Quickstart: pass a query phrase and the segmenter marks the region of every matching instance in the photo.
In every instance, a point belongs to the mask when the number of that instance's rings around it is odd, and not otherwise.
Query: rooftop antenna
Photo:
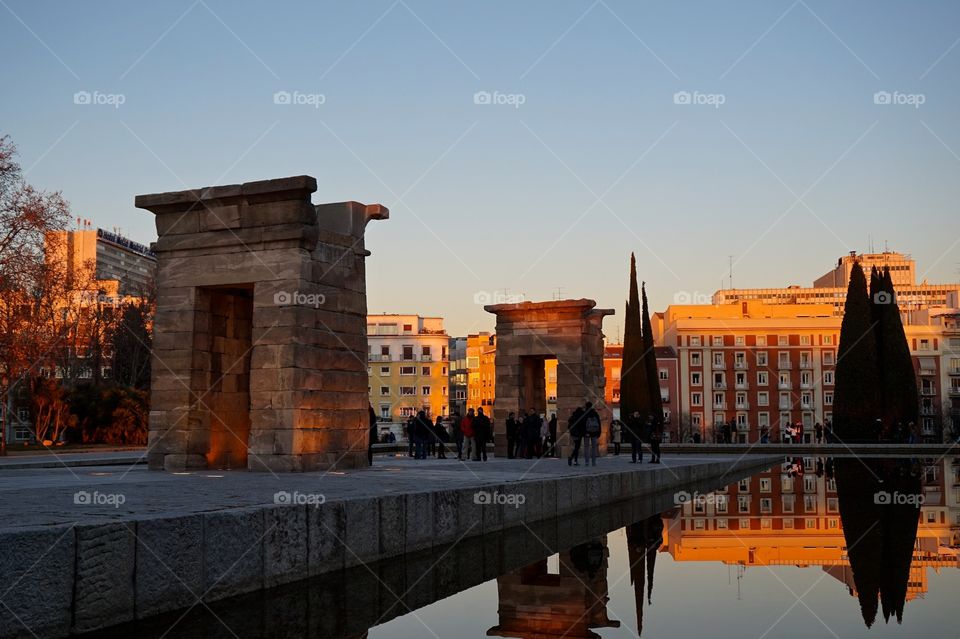
[[[555,295],[554,300],[558,301],[562,299],[562,289],[565,287],[559,286],[555,289]]]
[[[732,289],[734,288],[733,283],[733,271],[732,273],[733,265],[733,260],[734,256],[729,254],[728,258],[729,266],[729,280],[730,288]]]

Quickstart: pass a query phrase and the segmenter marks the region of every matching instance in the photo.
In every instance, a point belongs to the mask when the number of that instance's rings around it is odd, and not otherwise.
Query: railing
[[[712,366],[713,369],[717,369],[721,370],[726,368],[726,364],[722,361],[718,362],[717,361],[713,361]]]
[[[368,354],[368,361],[378,362],[377,361],[383,362],[387,362],[392,361],[392,355],[375,354],[371,353],[372,354]]]
[[[792,389],[792,383],[790,382],[779,382],[777,387],[781,390],[788,390]]]
[[[921,395],[926,396],[935,396],[936,392],[935,388],[924,388],[922,389],[921,390]]]
[[[726,390],[728,385],[724,382],[714,382],[713,387],[714,390]]]
[[[748,390],[749,388],[749,383],[745,382],[741,382],[743,383],[736,383],[734,387],[738,390]]]
[[[778,368],[781,370],[787,370],[792,368],[792,362],[788,360],[778,360]]]
[[[735,406],[737,410],[749,410],[750,408],[750,403],[747,401],[743,402],[736,402]]]
[[[432,362],[433,360],[433,356],[431,355],[421,355],[420,361],[425,361]]]
[[[734,368],[740,370],[745,370],[749,367],[745,361],[736,361],[734,365]]]

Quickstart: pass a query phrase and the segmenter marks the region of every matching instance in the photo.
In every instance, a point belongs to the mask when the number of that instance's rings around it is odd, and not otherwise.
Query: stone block
[[[344,507],[346,527],[343,539],[345,547],[344,561],[346,567],[374,562],[379,558],[380,544],[380,529],[379,500],[375,498],[363,498],[361,499],[351,499],[344,502]]]
[[[76,531],[76,563],[73,632],[86,632],[132,620],[134,616],[134,581],[136,538],[132,527],[125,523],[91,526],[77,526]]]
[[[410,493],[405,495],[405,514],[406,552],[411,552],[431,547],[434,543],[434,493],[428,492]]]
[[[136,522],[137,545],[136,554],[135,587],[136,598],[135,607],[138,619],[193,605],[204,592],[203,571],[204,528],[202,514],[188,516],[143,519]]]
[[[204,599],[210,601],[261,589],[264,584],[264,510],[260,508],[246,508],[205,513],[204,518]]]
[[[308,549],[308,524],[307,509],[316,506],[290,505],[282,505],[264,510],[264,520],[265,532],[263,542],[264,585],[268,588],[280,584],[303,579],[309,576]]]
[[[380,557],[387,557],[401,555],[405,552],[406,544],[406,499],[404,495],[387,495],[379,497],[379,535]]]
[[[345,553],[346,526],[344,502],[327,502],[317,507],[307,509],[308,525],[308,571],[311,576],[342,569],[344,567]]]

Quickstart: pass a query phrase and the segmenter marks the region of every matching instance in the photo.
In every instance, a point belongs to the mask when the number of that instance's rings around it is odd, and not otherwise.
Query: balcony
[[[918,373],[922,376],[935,376],[936,374],[936,370],[931,368],[920,368]]]
[[[375,362],[387,362],[392,361],[392,355],[375,354],[371,353],[368,356],[368,361]]]
[[[725,362],[721,361],[713,361],[712,366],[713,369],[718,370],[723,370],[727,367],[726,366]]]
[[[779,404],[779,410],[791,410],[792,406],[790,402],[786,401],[780,401]]]
[[[713,406],[715,410],[726,410],[727,406],[726,402],[725,401],[723,402],[714,402]]]
[[[934,416],[936,413],[936,408],[929,406],[924,406],[920,408],[920,414],[924,416]]]
[[[740,401],[736,402],[735,406],[737,410],[749,410],[750,408],[750,403],[747,401]]]
[[[807,360],[801,359],[799,365],[801,369],[806,369],[808,370],[813,369],[813,364],[812,360]]]
[[[783,381],[779,382],[778,387],[781,390],[791,390],[792,388],[792,383],[790,382],[786,382]]]
[[[920,392],[921,396],[935,396],[936,394],[936,389],[931,387],[929,388],[922,388]]]
[[[960,397],[960,387],[950,387],[948,391],[948,394],[952,397]]]
[[[433,360],[433,356],[431,355],[421,355],[420,361],[427,362],[432,362]]]
[[[735,369],[740,370],[747,370],[748,366],[747,362],[742,360],[738,361],[735,361],[734,366]]]
[[[787,360],[778,360],[778,369],[783,370],[789,370],[793,367],[791,361]]]
[[[746,382],[735,383],[735,389],[738,390],[748,390],[750,385]]]
[[[713,385],[713,389],[716,390],[726,390],[728,385],[724,382],[714,382]]]
[[[816,403],[811,400],[812,401],[802,401],[800,402],[800,406],[802,410],[813,410]]]

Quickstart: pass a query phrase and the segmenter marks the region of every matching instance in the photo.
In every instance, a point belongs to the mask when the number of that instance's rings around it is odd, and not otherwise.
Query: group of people
[[[492,422],[481,407],[475,412],[471,407],[462,418],[457,411],[450,417],[450,430],[440,415],[433,423],[423,410],[410,417],[405,424],[405,429],[408,439],[408,455],[416,459],[423,459],[434,456],[439,459],[447,459],[448,444],[455,444],[458,460],[471,459],[478,461],[487,461],[487,443],[493,440]]]
[[[508,458],[524,458],[528,459],[544,457],[556,457],[557,416],[553,414],[549,420],[531,407],[522,419],[518,420],[515,412],[510,412],[506,421],[507,453]]]
[[[611,423],[611,441],[614,447],[614,455],[619,456],[621,449],[621,444],[625,441],[631,445],[631,463],[643,463],[643,444],[646,443],[650,447],[651,455],[650,463],[660,463],[660,445],[662,438],[662,425],[652,414],[643,419],[639,411],[635,411],[624,420],[614,419]]]

